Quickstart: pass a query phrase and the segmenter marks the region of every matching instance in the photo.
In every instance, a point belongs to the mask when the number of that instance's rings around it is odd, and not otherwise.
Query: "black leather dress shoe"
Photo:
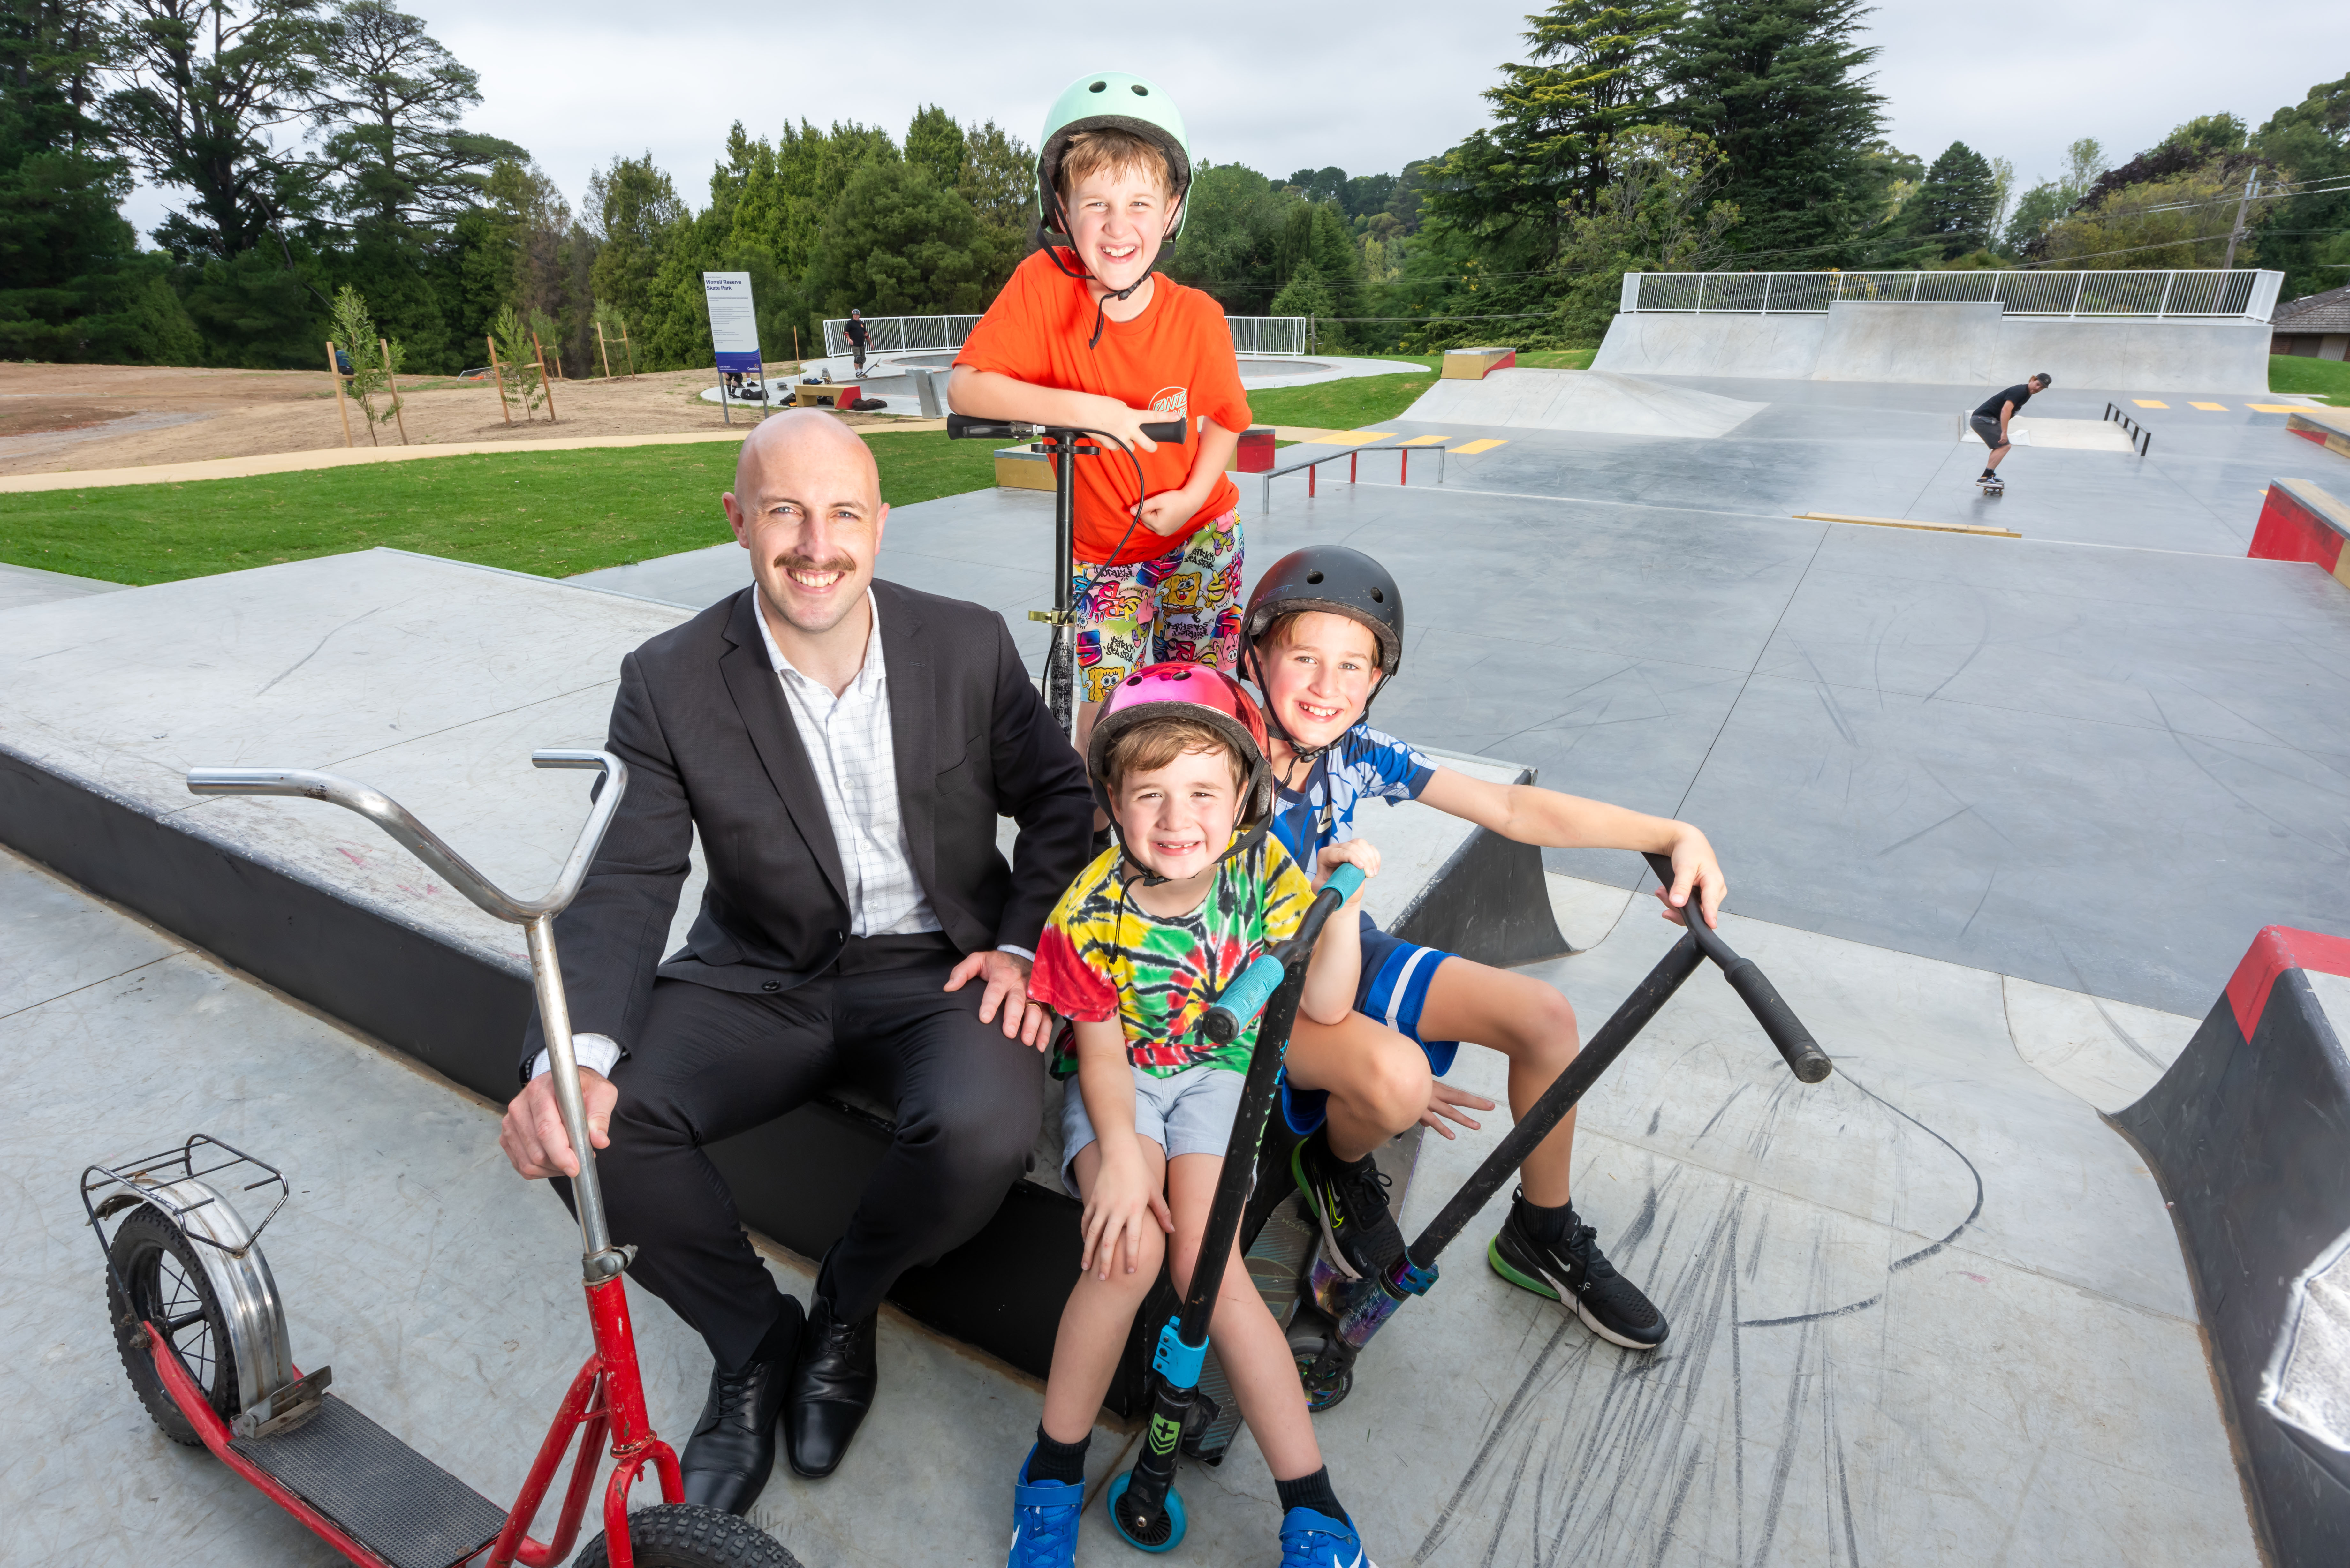
[[[829,1297],[814,1297],[800,1343],[797,1364],[792,1375],[784,1421],[785,1445],[791,1467],[799,1475],[812,1479],[827,1476],[837,1467],[872,1402],[878,1384],[877,1341],[878,1313],[850,1323],[836,1318]]]
[[[786,1332],[771,1334],[769,1341],[791,1347],[776,1358],[753,1360],[734,1375],[714,1369],[705,1407],[680,1459],[685,1501],[740,1516],[749,1512],[773,1471],[777,1419],[791,1384],[803,1312],[797,1301],[787,1297],[778,1324]]]

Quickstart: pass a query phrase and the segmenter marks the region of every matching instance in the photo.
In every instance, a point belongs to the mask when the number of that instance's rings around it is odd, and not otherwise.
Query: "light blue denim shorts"
[[[1245,1082],[1244,1073],[1204,1063],[1162,1077],[1129,1066],[1135,1087],[1135,1123],[1137,1134],[1158,1144],[1170,1158],[1187,1154],[1225,1155]],[[1097,1137],[1085,1108],[1078,1080],[1073,1077],[1066,1082],[1063,1104],[1064,1158],[1061,1172],[1064,1187],[1073,1194],[1077,1191],[1072,1172],[1076,1155]]]

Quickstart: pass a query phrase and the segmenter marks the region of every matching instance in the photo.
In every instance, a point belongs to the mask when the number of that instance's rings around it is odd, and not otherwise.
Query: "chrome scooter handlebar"
[[[536,900],[521,899],[498,888],[398,803],[374,788],[331,774],[307,770],[209,768],[190,770],[186,787],[197,795],[281,795],[326,801],[349,809],[375,823],[487,914],[524,927],[558,1111],[580,1168],[572,1188],[583,1240],[585,1277],[590,1285],[613,1278],[626,1267],[634,1250],[612,1247],[593,1158],[563,981],[553,937],[554,918],[574,900],[627,790],[629,770],[611,752],[549,749],[531,754],[536,768],[598,769],[604,776],[586,823],[550,890]]]
[[[608,751],[545,750],[532,753],[532,764],[542,769],[597,769],[606,775],[585,826],[550,890],[536,900],[525,900],[498,888],[398,803],[371,786],[324,772],[281,769],[196,768],[187,774],[187,788],[197,795],[280,795],[328,801],[367,817],[441,875],[473,903],[497,919],[525,926],[536,918],[559,913],[574,899],[627,789],[627,764]]]

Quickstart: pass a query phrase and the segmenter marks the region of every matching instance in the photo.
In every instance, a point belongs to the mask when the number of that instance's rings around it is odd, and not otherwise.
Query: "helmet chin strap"
[[[1071,237],[1070,254],[1078,260],[1081,270],[1073,271],[1060,259],[1060,247],[1047,243],[1044,248],[1055,268],[1073,279],[1090,284],[1099,284],[1108,292],[1097,302],[1097,318],[1087,346],[1089,350],[1096,349],[1106,328],[1106,306],[1113,298],[1123,303],[1152,279],[1156,267],[1147,268],[1140,278],[1122,290],[1109,290],[1108,286],[1083,266],[1083,258],[1077,254],[1066,215],[1055,195],[1054,215],[1062,220],[1059,232]],[[1175,208],[1176,219],[1169,226],[1170,232],[1180,225],[1181,204],[1180,201]]]
[[[1172,879],[1159,876],[1143,865],[1130,853],[1123,828],[1114,812],[1107,812],[1111,829],[1126,863],[1135,867],[1135,876],[1122,878],[1122,889],[1139,879],[1147,888],[1158,888]],[[1273,815],[1268,807],[1253,827],[1236,837],[1217,860],[1217,865],[1236,856],[1246,855],[1262,843],[1270,827]],[[1261,757],[1253,768],[1244,792],[1252,802],[1261,794],[1271,794],[1272,776],[1268,762]]]

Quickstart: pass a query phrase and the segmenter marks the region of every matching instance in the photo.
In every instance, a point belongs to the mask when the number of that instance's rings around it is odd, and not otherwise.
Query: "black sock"
[[[1037,1429],[1035,1451],[1027,1463],[1025,1480],[1031,1483],[1052,1481],[1080,1485],[1084,1483],[1084,1462],[1090,1442],[1090,1434],[1075,1443],[1062,1443],[1051,1438],[1040,1425]]]
[[[1305,1477],[1290,1480],[1276,1480],[1277,1495],[1284,1511],[1303,1506],[1350,1525],[1351,1520],[1336,1499],[1326,1467]]]
[[[1555,1244],[1562,1239],[1573,1215],[1572,1202],[1551,1208],[1538,1206],[1521,1196],[1519,1201],[1528,1231],[1540,1241]]]

